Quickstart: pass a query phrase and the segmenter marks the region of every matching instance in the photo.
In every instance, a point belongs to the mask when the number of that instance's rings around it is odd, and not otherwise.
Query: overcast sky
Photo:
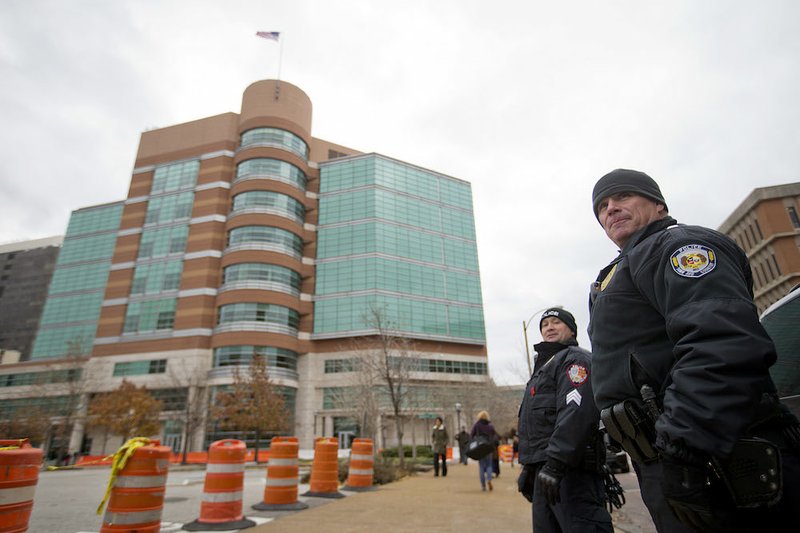
[[[402,2],[277,0],[245,1],[3,0],[0,4],[0,243],[63,234],[72,209],[125,199],[141,131],[240,110],[242,92],[252,81],[277,77],[280,45],[253,36],[257,30],[282,32],[281,78],[302,88],[314,102],[313,136],[366,152],[376,152],[472,182],[491,373],[501,383],[521,383],[526,375],[522,322],[534,315],[531,343],[538,341],[538,310],[559,303],[574,312],[579,324],[579,340],[587,347],[587,289],[599,269],[616,256],[591,210],[591,189],[598,177],[618,166],[643,170],[659,181],[673,216],[682,221],[717,227],[754,188],[800,180],[799,32],[800,3],[793,1],[544,1],[406,0]]]

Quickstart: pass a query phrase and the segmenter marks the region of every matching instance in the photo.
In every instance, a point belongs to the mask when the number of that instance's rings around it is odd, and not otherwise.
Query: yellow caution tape
[[[99,506],[96,513],[97,515],[101,514],[105,505],[109,498],[115,480],[119,471],[123,469],[129,459],[137,449],[150,443],[150,439],[142,437],[136,437],[127,441],[113,456],[112,467],[110,477],[104,497]]]
[[[0,451],[8,450],[17,449],[21,448],[28,440],[27,438],[22,438],[24,439],[3,439],[7,442],[10,440],[16,440],[19,444],[0,447]]]

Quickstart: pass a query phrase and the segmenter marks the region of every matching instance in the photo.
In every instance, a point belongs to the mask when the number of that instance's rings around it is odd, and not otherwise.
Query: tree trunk
[[[256,464],[260,463],[259,462],[259,453],[260,439],[260,435],[261,431],[257,429],[256,431],[255,438],[255,448],[254,459]]]
[[[400,460],[399,463],[400,468],[405,469],[405,463],[403,443],[403,437],[402,422],[399,416],[395,416],[395,422],[398,441],[398,455]]]

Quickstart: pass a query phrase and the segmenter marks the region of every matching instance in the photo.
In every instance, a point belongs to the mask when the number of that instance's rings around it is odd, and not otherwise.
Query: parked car
[[[792,411],[795,415],[800,416],[800,327],[800,285],[793,288],[789,293],[764,311],[760,318],[763,325],[775,344],[777,355],[777,361],[770,369],[770,373],[782,400]]]

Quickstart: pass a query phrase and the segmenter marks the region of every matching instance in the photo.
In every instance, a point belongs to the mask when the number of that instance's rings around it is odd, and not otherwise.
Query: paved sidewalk
[[[419,531],[475,532],[498,531],[527,532],[532,530],[530,504],[517,492],[516,479],[520,471],[518,466],[512,468],[503,463],[500,476],[493,481],[494,491],[481,492],[476,462],[466,466],[458,464],[450,466],[447,477],[434,477],[432,472],[423,473],[380,487],[376,491],[363,493],[348,492],[347,498],[327,500],[322,504],[303,511],[281,514],[269,513],[273,521],[244,531],[256,533],[268,533],[330,530],[340,532],[396,532]],[[641,533],[653,531],[652,525],[636,523],[641,505],[637,492],[629,498],[630,507],[625,514],[616,511],[612,514],[618,533]],[[313,498],[315,503],[321,499]]]

